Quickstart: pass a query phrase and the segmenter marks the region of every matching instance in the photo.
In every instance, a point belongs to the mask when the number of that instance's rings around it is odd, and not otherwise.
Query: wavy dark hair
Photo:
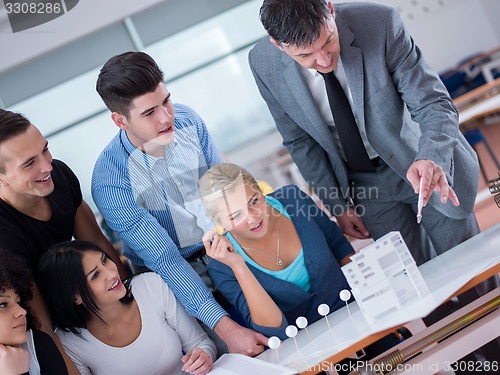
[[[4,292],[9,289],[12,289],[20,298],[20,304],[27,312],[27,316],[28,328],[39,329],[40,325],[38,321],[31,311],[28,305],[29,301],[33,299],[33,279],[30,266],[18,255],[12,251],[0,248],[0,291]]]
[[[95,302],[84,272],[82,261],[84,253],[92,251],[104,254],[111,261],[107,253],[94,243],[87,241],[75,240],[62,242],[54,245],[42,256],[38,266],[39,288],[48,306],[53,323],[59,328],[80,335],[81,329],[85,327],[93,314],[105,323],[101,316],[99,307]],[[130,287],[130,278],[123,282],[127,290],[126,294],[120,301],[126,304],[132,303],[133,297]],[[77,295],[82,299],[82,304],[76,304],[75,300]]]

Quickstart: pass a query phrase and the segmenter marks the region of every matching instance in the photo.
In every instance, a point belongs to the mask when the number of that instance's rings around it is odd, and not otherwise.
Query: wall
[[[100,65],[106,60],[102,55],[108,56],[127,49],[133,49],[134,45],[125,31],[125,24],[118,22],[131,15],[139,28],[145,30],[141,36],[143,40],[155,39],[155,33],[172,33],[237,4],[241,4],[249,0],[211,0],[209,5],[205,0],[192,0],[188,3],[182,0],[152,0],[132,1],[112,0],[87,0],[79,2],[70,12],[52,21],[29,30],[13,34],[10,30],[3,2],[0,2],[0,44],[4,52],[0,61],[0,105],[9,106],[41,91],[46,87],[53,86]],[[395,7],[401,12],[404,21],[432,67],[439,72],[452,66],[463,58],[479,51],[486,51],[500,45],[500,24],[496,18],[500,11],[500,2],[496,0],[378,0],[372,1]],[[30,79],[30,86],[17,84],[22,77]],[[148,23],[152,30],[147,32]],[[247,17],[257,17],[256,13]],[[169,12],[158,11],[163,8]]]
[[[498,19],[500,12],[500,1],[496,0],[479,0],[478,3],[480,3],[489,22],[493,30],[497,40],[497,44],[500,44],[499,39],[500,41],[500,23]]]
[[[500,27],[493,15],[500,14],[500,5],[498,1],[485,0],[481,1],[473,0],[446,1],[440,10],[423,15],[414,20],[406,20],[407,27],[422,50],[427,61],[436,71],[441,72],[454,65],[460,60],[477,52],[487,51],[500,45]]]
[[[2,56],[0,60],[0,106],[8,107],[12,105],[100,66],[112,55],[129,50],[143,50],[141,43],[149,44],[197,24],[249,0],[188,0],[148,0],[134,1],[112,0],[80,0],[76,6],[65,14],[51,21],[24,31],[12,33],[3,2],[0,2],[0,45],[2,49]],[[30,81],[29,85],[19,84]]]
[[[430,64],[438,71],[450,67],[450,61],[457,61],[473,52],[490,49],[500,45],[500,24],[497,17],[500,12],[500,2],[496,0],[378,0],[373,2],[394,6],[399,9],[408,28],[424,52]],[[64,16],[29,31],[12,34],[7,20],[3,2],[0,2],[0,44],[5,52],[0,60],[0,73],[19,65],[93,32],[108,26],[128,16],[162,3],[173,7],[180,0],[148,0],[134,1],[112,0],[84,0]],[[198,11],[191,13],[195,19],[201,13],[206,13],[206,9],[200,9],[199,2],[191,0],[191,6]]]

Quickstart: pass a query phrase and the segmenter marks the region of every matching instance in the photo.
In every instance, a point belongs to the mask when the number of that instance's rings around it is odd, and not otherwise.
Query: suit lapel
[[[364,94],[363,59],[361,48],[355,46],[355,37],[351,30],[340,17],[336,17],[336,22],[339,34],[340,42],[342,64],[346,75],[353,100],[354,108],[357,115],[357,119],[360,123],[359,125],[365,130],[364,105]]]
[[[320,114],[319,110],[311,110],[311,108],[316,108],[316,104],[309,90],[304,81],[300,67],[294,60],[290,58],[283,52],[282,57],[283,62],[286,66],[283,72],[283,81],[286,83],[288,90],[285,90],[287,94],[295,98],[286,102],[291,106],[286,109],[288,113],[296,123],[312,136],[326,151],[332,155],[338,155],[334,143],[330,141],[332,135]]]

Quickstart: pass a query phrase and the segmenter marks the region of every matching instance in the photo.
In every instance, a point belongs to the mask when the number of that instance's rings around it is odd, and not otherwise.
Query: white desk
[[[317,365],[327,360],[333,363],[337,362],[384,336],[393,329],[413,320],[426,316],[439,305],[451,297],[468,289],[474,285],[500,271],[500,224],[474,237],[419,267],[431,293],[428,297],[409,305],[372,325],[364,319],[355,301],[349,305],[351,317],[345,307],[332,313],[328,316],[329,328],[324,318],[307,327],[307,332],[302,329],[296,337],[299,351],[297,351],[294,341],[290,339],[284,341],[279,349],[279,364],[300,373],[318,373],[322,369]],[[256,358],[272,363],[277,363],[277,357],[275,351],[267,350]]]
[[[496,94],[484,100],[479,101],[463,110],[459,110],[459,124],[463,124],[466,122],[476,118],[482,117],[500,110],[500,93]]]

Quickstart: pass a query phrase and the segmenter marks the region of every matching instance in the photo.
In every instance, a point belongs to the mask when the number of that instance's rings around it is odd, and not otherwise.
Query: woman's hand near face
[[[29,355],[28,351],[18,347],[12,346],[7,346],[0,344],[0,374],[9,375],[14,375],[21,374],[25,373],[29,371]]]
[[[235,267],[241,266],[244,262],[244,258],[239,254],[236,253],[228,238],[217,234],[215,229],[214,229],[207,232],[203,237],[203,242],[208,256],[219,261],[233,269]]]
[[[213,362],[209,354],[200,348],[195,348],[192,352],[188,353],[183,357],[181,359],[184,364],[182,368],[183,371],[197,375],[202,375],[206,374],[212,370],[213,366]]]

